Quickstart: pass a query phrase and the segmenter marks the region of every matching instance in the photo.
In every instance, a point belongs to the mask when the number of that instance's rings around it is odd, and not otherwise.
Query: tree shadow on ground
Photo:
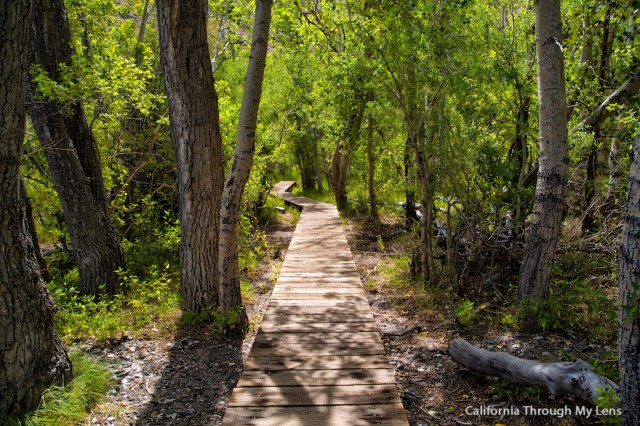
[[[158,425],[165,424],[188,425],[215,425],[220,424],[229,395],[236,384],[242,368],[242,338],[226,339],[204,326],[181,326],[176,334],[176,338],[169,351],[168,360],[161,372],[155,372],[161,377],[153,384],[148,385],[146,390],[150,395],[150,399],[138,414],[137,425]]]

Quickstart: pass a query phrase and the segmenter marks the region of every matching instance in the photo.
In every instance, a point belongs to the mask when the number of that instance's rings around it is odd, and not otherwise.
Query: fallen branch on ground
[[[571,394],[588,401],[595,403],[603,389],[610,388],[618,392],[619,388],[614,382],[593,372],[589,364],[579,359],[573,362],[567,362],[547,363],[519,358],[505,353],[488,351],[474,346],[463,339],[458,338],[450,342],[448,352],[453,360],[472,371],[487,375],[498,377],[512,383],[537,386],[546,389],[555,397],[567,394]]]

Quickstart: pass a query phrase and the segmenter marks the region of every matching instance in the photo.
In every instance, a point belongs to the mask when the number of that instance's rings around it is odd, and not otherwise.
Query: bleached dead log
[[[512,383],[527,385],[534,385],[549,391],[553,397],[570,394],[595,403],[602,389],[610,388],[618,392],[619,388],[614,382],[593,372],[589,364],[579,359],[573,362],[567,362],[547,363],[519,358],[505,353],[488,351],[474,346],[463,339],[459,338],[450,342],[448,352],[453,360],[470,370],[482,374],[498,377]]]

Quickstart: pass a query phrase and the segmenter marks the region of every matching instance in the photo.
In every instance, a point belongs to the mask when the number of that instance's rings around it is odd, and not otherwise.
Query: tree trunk
[[[505,353],[488,351],[475,347],[463,339],[459,338],[450,342],[448,352],[452,359],[466,368],[477,373],[498,377],[511,383],[527,385],[534,385],[547,390],[554,397],[570,394],[578,397],[583,400],[595,403],[603,389],[610,388],[617,391],[619,386],[609,380],[593,372],[589,364],[579,359],[573,362],[544,363],[536,361],[518,358]]]
[[[631,167],[626,211],[624,215],[624,226],[621,239],[619,259],[619,321],[620,325],[619,338],[619,357],[621,384],[621,400],[623,425],[640,425],[640,289],[639,285],[640,281],[640,127],[634,143]]]
[[[367,154],[368,166],[368,187],[370,211],[370,217],[377,217],[377,202],[375,190],[375,160],[373,150],[373,127],[374,125],[372,115],[369,113],[368,122]]]
[[[24,90],[26,68],[26,53],[31,2],[26,0],[17,0],[0,4],[0,73],[2,81],[0,90],[0,195],[0,281],[0,416],[19,417],[38,407],[42,394],[50,385],[69,382],[72,375],[70,362],[55,328],[54,315],[56,307],[40,276],[33,243],[27,230],[28,226],[20,178],[20,166],[25,127],[25,113]]]
[[[619,136],[617,135],[612,138],[608,158],[609,178],[607,187],[607,191],[604,202],[602,206],[602,214],[605,215],[612,211],[616,206],[616,194],[617,196],[620,177],[620,169],[621,169],[619,160],[620,154],[619,152],[620,144]],[[621,122],[618,126],[618,130],[622,131],[622,125]]]
[[[207,307],[215,307],[218,303],[218,233],[220,218],[220,201],[223,184],[222,143],[219,125],[218,105],[207,42],[206,0],[189,1],[179,0],[157,0],[157,10],[161,57],[170,116],[170,133],[173,141],[177,164],[177,178],[179,197],[181,237],[180,249],[182,289],[182,307],[187,310],[198,312]]]
[[[52,279],[50,271],[48,269],[46,261],[42,254],[36,230],[36,224],[34,219],[32,206],[23,177],[21,174],[20,179],[20,184],[21,198],[24,204],[25,216],[27,223],[27,229],[34,247],[34,252],[39,268],[39,274],[45,281],[49,281]]]
[[[64,104],[53,101],[44,101],[37,99],[37,83],[31,79],[27,89],[27,98],[32,121],[41,143],[62,205],[72,241],[74,254],[80,275],[80,292],[87,295],[114,294],[120,290],[119,276],[115,271],[125,266],[121,245],[111,221],[103,181],[97,144],[87,124],[82,106],[78,103]],[[64,5],[61,0],[34,0],[31,29],[31,63],[39,65],[55,80],[60,80],[60,64],[71,64],[70,34]]]
[[[407,224],[412,222],[418,220],[415,203],[415,186],[412,177],[411,146],[409,136],[405,144],[403,157],[404,169],[405,202],[405,216]]]
[[[521,323],[524,330],[534,330],[537,326],[536,303],[548,297],[551,267],[562,219],[567,178],[568,151],[567,142],[567,121],[564,72],[561,41],[562,39],[560,5],[560,0],[540,0],[535,2],[536,38],[538,62],[538,79],[540,106],[539,118],[540,128],[540,166],[532,215],[528,231],[528,239],[524,253],[519,276],[517,302],[522,315]]]
[[[238,252],[239,225],[242,195],[250,174],[255,150],[255,143],[258,111],[260,102],[267,53],[271,16],[272,0],[257,0],[256,5],[251,50],[246,76],[238,124],[236,145],[232,165],[224,187],[221,205],[219,251],[219,272],[220,276],[219,305],[225,311],[242,306]],[[244,313],[241,326],[247,325],[247,319]]]
[[[435,266],[433,258],[433,237],[432,233],[433,211],[433,184],[427,162],[427,157],[424,151],[425,141],[419,141],[418,130],[409,130],[409,145],[413,148],[416,162],[421,191],[421,209],[422,215],[420,219],[421,240],[420,261],[424,283],[431,283],[435,281]]]
[[[331,166],[332,187],[337,206],[341,210],[347,206],[347,199],[346,184],[349,161],[349,154],[343,142],[340,142],[336,145],[332,159]]]
[[[343,135],[344,141],[339,142],[336,146],[332,160],[331,166],[334,195],[338,209],[342,209],[346,207],[348,203],[346,186],[347,182],[347,177],[351,151],[353,150],[359,139],[364,110],[364,102],[361,102],[354,113],[348,117]]]

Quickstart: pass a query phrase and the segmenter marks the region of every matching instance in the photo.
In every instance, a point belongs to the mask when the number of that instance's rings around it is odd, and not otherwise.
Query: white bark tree
[[[540,164],[532,214],[527,234],[527,240],[518,280],[518,288],[517,303],[521,313],[521,324],[525,330],[534,330],[537,326],[536,304],[548,298],[551,268],[563,214],[567,175],[568,155],[567,138],[568,132],[567,125],[566,100],[562,40],[562,25],[560,9],[560,0],[537,0],[535,4],[535,22],[538,71],[539,112]]]
[[[236,144],[232,164],[224,186],[222,197],[220,217],[219,264],[219,305],[225,311],[241,305],[238,249],[239,223],[241,208],[241,199],[251,171],[255,149],[257,119],[267,54],[271,15],[272,0],[257,0],[256,5],[251,48],[245,82],[237,130]]]

